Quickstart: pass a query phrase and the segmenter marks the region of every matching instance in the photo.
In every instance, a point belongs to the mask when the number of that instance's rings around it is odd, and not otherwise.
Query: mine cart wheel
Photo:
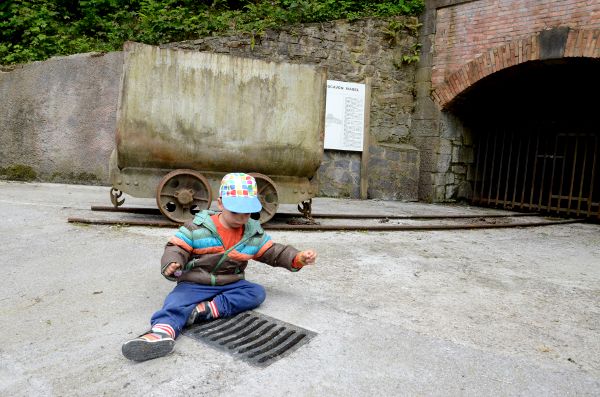
[[[276,184],[266,175],[258,173],[250,173],[250,175],[254,177],[256,181],[258,190],[258,197],[262,205],[262,208],[259,219],[260,223],[266,223],[276,214],[279,204],[279,195]]]
[[[164,176],[157,187],[157,192],[156,196],[157,204],[161,212],[170,220],[180,223],[184,223],[194,218],[196,213],[209,208],[212,201],[212,193],[207,179],[202,175],[192,170],[180,169],[171,172]]]

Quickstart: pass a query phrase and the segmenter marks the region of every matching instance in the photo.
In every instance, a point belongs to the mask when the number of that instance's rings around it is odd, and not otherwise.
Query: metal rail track
[[[312,218],[348,219],[375,219],[379,218],[396,219],[455,219],[478,218],[482,217],[489,218],[522,217],[540,216],[540,214],[534,213],[515,213],[511,214],[465,215],[396,215],[374,214],[334,214],[312,214]],[[132,213],[154,215],[161,215],[159,208],[141,207],[123,207],[101,206],[92,206],[90,210],[94,211],[115,212]],[[301,217],[300,213],[277,212],[276,217]]]
[[[365,214],[313,214],[312,219],[344,219],[348,220],[373,219],[379,219],[379,224],[322,224],[302,218],[300,214],[286,213],[278,213],[271,221],[262,225],[265,230],[295,230],[318,231],[414,231],[506,228],[543,226],[584,222],[584,219],[567,219],[545,218],[540,221],[519,222],[512,221],[512,218],[531,217],[540,215],[531,213],[476,215],[387,215]],[[137,218],[119,219],[70,217],[67,222],[74,223],[108,225],[166,227],[174,228],[181,225],[165,219],[141,219]],[[91,211],[101,211],[147,215],[160,215],[160,211],[156,208],[93,206]],[[447,224],[383,224],[395,220],[459,220],[462,219],[475,219],[470,223]],[[300,222],[285,222],[285,218],[301,218]],[[504,218],[508,222],[495,222],[499,218]]]

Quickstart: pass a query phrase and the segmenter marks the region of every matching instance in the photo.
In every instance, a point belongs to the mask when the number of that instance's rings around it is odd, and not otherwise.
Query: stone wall
[[[223,53],[272,61],[311,64],[328,67],[328,79],[362,83],[369,77],[371,97],[369,120],[368,152],[364,162],[358,152],[326,151],[317,175],[321,196],[360,198],[361,163],[367,166],[368,184],[368,198],[417,200],[420,156],[412,144],[410,132],[414,105],[413,90],[415,63],[403,62],[403,56],[414,55],[418,43],[414,27],[416,19],[400,17],[388,20],[369,19],[294,26],[278,31],[268,31],[263,35],[252,38],[248,36],[214,37],[166,45],[172,48]],[[108,184],[108,159],[114,144],[115,120],[122,64],[122,52],[106,54],[82,54],[23,65],[0,73],[0,93],[4,99],[0,105],[3,118],[0,128],[0,174],[11,167],[29,167],[41,181]]]
[[[409,34],[416,24],[415,18],[397,18],[389,20],[366,19],[352,22],[342,21],[294,26],[278,31],[268,31],[263,35],[252,38],[248,36],[213,37],[164,45],[167,47],[200,51],[205,51],[284,62],[313,64],[328,67],[328,80],[336,80],[361,83],[370,77],[371,89],[369,150],[367,162],[368,198],[417,200],[419,157],[411,143],[412,139],[410,133],[414,100],[413,91],[415,63],[403,62],[403,56],[413,54],[418,42],[416,35]],[[361,153],[327,150],[318,173],[320,196],[360,198]],[[390,178],[390,170],[396,173]]]
[[[367,167],[368,183],[367,194],[371,198],[431,201],[446,201],[469,196],[474,152],[471,132],[444,106],[476,82],[472,77],[481,78],[497,71],[499,66],[510,67],[515,58],[520,62],[554,56],[540,53],[541,44],[565,33],[564,57],[600,57],[600,2],[588,0],[426,0],[426,9],[419,19],[421,26],[417,39],[412,18],[384,20],[369,19],[293,26],[252,38],[248,36],[214,37],[166,45],[170,47],[198,51],[209,51],[276,61],[313,64],[328,67],[328,79],[355,82],[371,81],[371,97],[369,119],[368,154],[364,160],[358,152],[326,151],[317,175],[321,195],[357,198],[361,193],[361,164]],[[0,72],[0,118],[0,176],[8,166],[30,165],[42,180],[107,182],[108,155],[114,144],[114,123],[122,60],[120,52],[102,56],[80,55],[23,65],[9,72]],[[420,45],[419,64],[404,62]]]
[[[420,157],[412,143],[410,131],[414,106],[413,87],[416,64],[403,61],[404,56],[414,55],[417,44],[415,18],[398,18],[387,20],[366,19],[351,22],[341,21],[319,24],[298,25],[252,38],[246,35],[227,37],[214,37],[165,45],[172,48],[223,53],[272,61],[311,64],[328,67],[328,79],[362,83],[369,77],[371,94],[367,158],[363,161],[359,152],[326,151],[317,176],[321,196],[359,198],[361,194],[361,164],[367,165],[368,185],[367,192],[369,198],[417,200],[418,173]],[[122,63],[122,52],[105,54],[81,54],[18,66],[10,71],[0,73],[0,93],[4,99],[0,105],[0,113],[3,121],[0,127],[0,172],[14,166],[29,166],[41,181],[108,184],[108,158],[114,145],[115,122]]]

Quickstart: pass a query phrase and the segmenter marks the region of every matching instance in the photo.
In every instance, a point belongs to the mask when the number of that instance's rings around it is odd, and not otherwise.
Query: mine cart
[[[263,209],[259,217],[262,223],[273,217],[280,203],[298,204],[301,211],[310,211],[310,200],[317,192],[312,180],[321,162],[323,151],[326,74],[325,69],[307,65],[269,62],[226,55],[169,49],[129,42],[124,45],[124,64],[117,115],[116,147],[110,159],[111,200],[116,207],[124,202],[119,197],[124,192],[134,197],[155,198],[160,211],[170,220],[181,223],[191,219],[197,211],[209,208],[217,196],[221,178],[228,172],[247,172],[256,178]]]

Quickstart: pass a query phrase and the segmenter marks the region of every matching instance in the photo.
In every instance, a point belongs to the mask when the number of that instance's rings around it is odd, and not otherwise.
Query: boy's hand
[[[298,260],[304,265],[313,265],[315,262],[317,257],[317,253],[315,251],[311,250],[305,250],[307,251],[303,251],[298,254]]]
[[[171,262],[166,268],[164,271],[164,275],[169,276],[170,276],[177,270],[181,268],[181,266],[180,264],[175,262]]]

